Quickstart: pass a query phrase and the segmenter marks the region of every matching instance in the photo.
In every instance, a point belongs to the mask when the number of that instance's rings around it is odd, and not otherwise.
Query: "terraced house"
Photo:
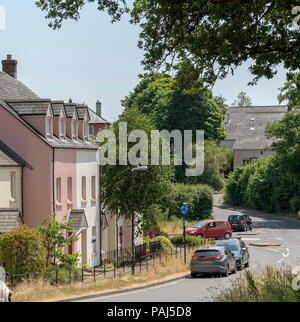
[[[0,140],[6,149],[0,158],[7,161],[11,167],[4,171],[0,170],[1,196],[6,195],[10,197],[10,201],[0,208],[6,208],[6,216],[2,216],[0,223],[3,227],[11,220],[9,213],[18,214],[20,221],[31,227],[41,225],[48,215],[55,212],[59,220],[66,216],[71,219],[75,218],[74,231],[80,239],[66,251],[71,252],[80,251],[82,263],[92,266],[100,264],[100,247],[98,187],[98,166],[96,160],[98,146],[89,139],[89,127],[90,115],[88,106],[40,98],[21,82],[17,80],[17,62],[9,54],[6,60],[2,61],[3,70],[0,74]],[[11,190],[17,197],[14,203]]]

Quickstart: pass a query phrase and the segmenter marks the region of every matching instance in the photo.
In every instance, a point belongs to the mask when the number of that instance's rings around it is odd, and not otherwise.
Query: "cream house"
[[[0,141],[0,234],[6,232],[23,223],[22,211],[22,207],[23,203],[22,200],[22,188],[23,168],[26,164],[18,155],[7,146],[4,142]],[[2,265],[1,254],[0,255],[0,266]]]

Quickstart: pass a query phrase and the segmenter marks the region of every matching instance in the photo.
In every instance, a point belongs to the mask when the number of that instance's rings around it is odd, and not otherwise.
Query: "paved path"
[[[243,240],[249,245],[251,243],[264,243],[279,244],[282,246],[259,247],[249,246],[251,262],[250,266],[254,268],[258,269],[268,264],[279,267],[286,264],[295,265],[296,262],[300,263],[300,223],[295,220],[284,219],[257,211],[244,209],[243,212],[249,214],[253,220],[254,224],[254,231],[258,235],[248,235],[242,236]],[[188,277],[173,283],[138,291],[107,297],[100,297],[92,300],[96,302],[108,302],[112,301],[123,302],[146,302],[150,301],[163,302],[186,302],[209,301],[222,289],[230,287],[233,280],[237,278],[239,273],[225,278],[203,277],[192,279]],[[241,212],[241,209],[229,209],[214,207],[214,215],[216,219],[227,219],[230,214]],[[236,232],[233,236],[237,236]]]

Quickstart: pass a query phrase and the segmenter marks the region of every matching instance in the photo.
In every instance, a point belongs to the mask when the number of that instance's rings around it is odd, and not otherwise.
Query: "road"
[[[268,264],[279,267],[283,265],[294,265],[300,262],[300,221],[284,219],[257,211],[245,209],[233,209],[214,207],[214,219],[227,219],[230,214],[242,212],[248,214],[252,219],[254,223],[254,228],[253,232],[257,235],[245,235],[241,238],[248,244],[251,260],[250,267],[257,269],[261,268]],[[233,280],[237,278],[239,273],[225,278],[205,277],[201,277],[193,279],[187,277],[178,281],[160,286],[138,291],[106,297],[101,297],[93,299],[94,302],[154,302],[188,302],[211,301],[216,294],[221,290],[230,287]],[[249,244],[256,244],[276,245],[280,246],[269,246],[265,247],[251,246]],[[237,236],[236,232],[233,236]]]

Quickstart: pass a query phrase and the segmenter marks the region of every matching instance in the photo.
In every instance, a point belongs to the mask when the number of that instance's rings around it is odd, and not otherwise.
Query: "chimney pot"
[[[102,117],[102,103],[98,100],[97,99],[96,106],[96,112],[98,116]]]
[[[8,54],[6,60],[2,60],[2,68],[3,72],[4,72],[15,78],[17,78],[17,60],[13,60],[11,54]]]

